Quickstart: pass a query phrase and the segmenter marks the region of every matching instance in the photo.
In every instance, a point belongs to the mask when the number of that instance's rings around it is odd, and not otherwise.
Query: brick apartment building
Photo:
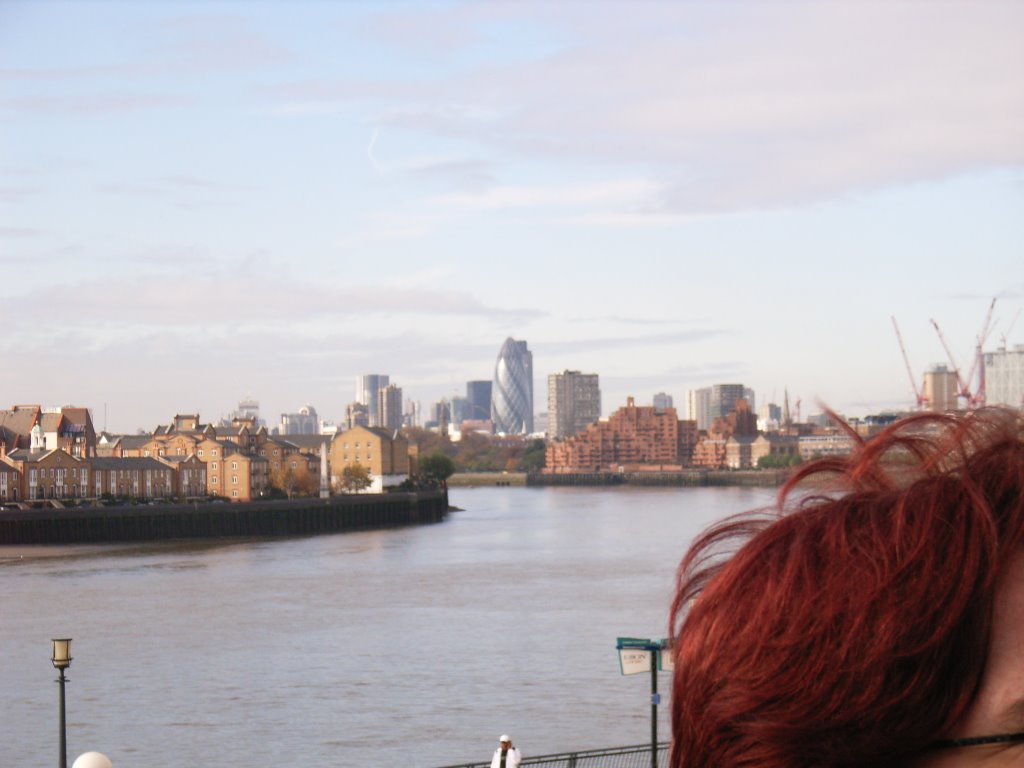
[[[583,472],[657,471],[674,471],[690,464],[697,441],[696,421],[679,420],[675,408],[656,409],[652,406],[636,406],[633,398],[628,398],[626,406],[619,409],[607,420],[591,424],[575,436],[550,443],[547,447],[545,473],[559,474]]]

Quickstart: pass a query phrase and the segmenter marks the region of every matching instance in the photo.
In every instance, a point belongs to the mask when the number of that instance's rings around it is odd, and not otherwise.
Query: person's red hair
[[[669,621],[674,647],[671,768],[907,766],[953,726],[975,697],[987,659],[994,592],[1009,558],[1021,549],[1024,538],[1024,418],[1016,410],[989,408],[961,416],[929,414],[909,417],[859,445],[850,456],[818,460],[800,468],[781,491],[776,509],[731,518],[708,530],[693,544],[681,563]]]

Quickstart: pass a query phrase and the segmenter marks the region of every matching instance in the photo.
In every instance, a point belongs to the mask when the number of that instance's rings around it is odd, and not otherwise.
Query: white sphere
[[[73,763],[72,768],[112,768],[112,764],[109,758],[99,752],[91,751],[79,756]]]

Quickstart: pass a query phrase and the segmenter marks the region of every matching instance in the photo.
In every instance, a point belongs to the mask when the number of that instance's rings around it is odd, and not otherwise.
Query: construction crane
[[[899,345],[900,349],[915,398],[917,410],[922,410],[927,408],[928,400],[915,380],[899,327],[895,317],[891,316],[892,321]]]
[[[985,404],[985,390],[984,367],[981,361],[983,356],[982,349],[990,330],[991,320],[996,301],[993,297],[980,333],[976,338],[974,361],[966,378],[962,376],[960,368],[939,325],[934,319],[929,320],[935,329],[950,362],[957,380],[958,390],[958,399],[962,399],[965,406],[970,407],[977,407]],[[972,391],[971,386],[976,371],[980,372],[978,389]]]
[[[1019,308],[1013,317],[1005,331],[1000,334],[1000,347],[1005,350],[1008,338],[1016,322],[1020,315],[1022,310]]]

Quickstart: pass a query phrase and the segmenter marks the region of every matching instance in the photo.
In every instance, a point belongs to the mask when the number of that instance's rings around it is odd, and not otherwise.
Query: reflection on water
[[[1,549],[0,674],[5,703],[0,729],[7,765],[46,765],[56,753],[56,688],[48,654],[50,637],[75,638],[67,694],[69,756],[95,748],[110,755],[116,766],[233,766],[264,764],[315,766],[434,766],[490,756],[496,735],[508,730],[526,754],[644,742],[649,738],[649,679],[620,676],[614,646],[617,635],[664,636],[675,568],[688,541],[708,523],[733,512],[770,503],[771,492],[759,489],[492,489],[453,489],[452,503],[462,508],[441,525],[293,539]],[[659,729],[667,735],[666,706]]]

